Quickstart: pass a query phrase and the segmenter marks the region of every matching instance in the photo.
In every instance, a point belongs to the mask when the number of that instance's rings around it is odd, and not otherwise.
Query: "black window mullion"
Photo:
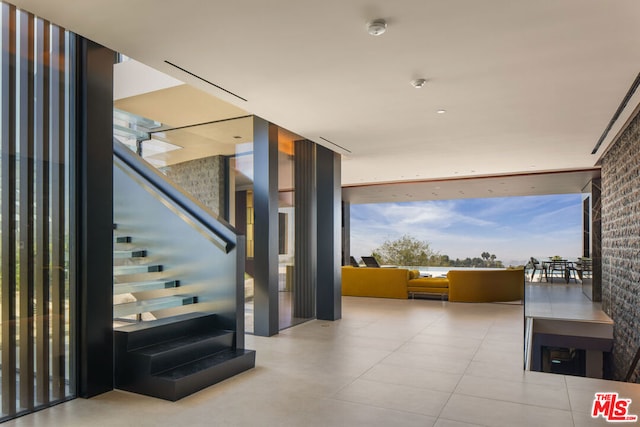
[[[56,400],[65,398],[66,366],[65,333],[65,271],[66,267],[65,242],[66,215],[65,210],[65,100],[65,38],[64,31],[53,25],[51,31],[51,43],[52,47],[50,84],[51,90],[50,128],[51,148],[51,298],[52,305],[51,322],[52,337],[51,346],[52,368],[51,372],[52,390],[52,398]]]
[[[34,20],[32,15],[25,13],[20,13],[18,18],[19,22],[19,78],[18,89],[19,109],[18,134],[20,151],[19,156],[19,214],[20,264],[19,268],[20,278],[19,301],[19,333],[20,337],[19,352],[20,405],[22,409],[32,410],[34,406],[34,308],[33,300],[34,294],[34,210],[33,206],[34,198],[34,110],[33,106],[34,92]]]
[[[37,62],[35,107],[35,140],[36,176],[35,189],[36,229],[35,291],[36,311],[36,399],[38,404],[48,404],[50,399],[49,362],[50,357],[49,344],[50,337],[49,332],[49,276],[50,272],[49,233],[49,122],[49,71],[50,27],[48,22],[37,18],[36,23],[37,47],[36,58]]]
[[[2,23],[2,48],[1,57],[2,77],[1,81],[2,87],[1,106],[2,134],[1,138],[2,150],[1,160],[2,164],[2,215],[1,219],[2,239],[2,372],[2,416],[10,416],[16,414],[16,348],[17,344],[16,327],[16,247],[15,243],[16,229],[16,87],[15,67],[16,63],[16,7],[1,2],[0,7]]]

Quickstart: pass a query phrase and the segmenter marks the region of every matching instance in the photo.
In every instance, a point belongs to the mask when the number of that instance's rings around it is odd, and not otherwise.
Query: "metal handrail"
[[[162,195],[164,202],[170,203],[172,207],[177,209],[199,224],[204,229],[211,234],[212,240],[228,254],[235,248],[237,236],[234,228],[230,225],[217,217],[198,201],[181,191],[165,176],[154,167],[134,153],[114,137],[113,144],[114,157],[135,172],[138,178],[143,180],[147,187]]]

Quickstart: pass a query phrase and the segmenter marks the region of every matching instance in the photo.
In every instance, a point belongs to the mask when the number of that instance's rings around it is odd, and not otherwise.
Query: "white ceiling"
[[[364,185],[359,184],[343,187],[342,194],[343,199],[353,204],[368,203],[405,202],[427,200],[444,200],[474,198],[484,198],[577,193],[591,191],[589,184],[592,179],[601,177],[599,168],[589,170],[548,172],[497,176],[438,179],[414,182],[379,183]]]
[[[499,175],[537,176],[538,172],[591,170],[640,99],[637,93],[597,154],[590,154],[640,69],[640,0],[543,0],[537,1],[479,0],[370,0],[274,1],[252,0],[217,1],[97,0],[14,0],[14,4],[127,55],[305,137],[345,154],[342,173],[344,186],[412,180],[425,181],[455,179],[459,186],[471,181],[457,178]],[[386,34],[374,38],[366,33],[365,22],[379,17],[389,21]],[[243,101],[163,62],[167,60],[247,100]],[[414,89],[408,82],[420,76],[429,80],[423,89]],[[447,114],[435,114],[438,109],[447,109]]]

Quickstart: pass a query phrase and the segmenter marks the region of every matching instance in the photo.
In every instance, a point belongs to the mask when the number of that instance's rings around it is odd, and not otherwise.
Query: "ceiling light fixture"
[[[367,23],[367,30],[369,34],[373,36],[377,36],[381,35],[386,32],[387,26],[387,22],[383,19],[377,19]]]
[[[414,88],[418,89],[424,87],[427,82],[427,80],[422,78],[418,78],[420,79],[415,79],[410,82],[410,83]]]
[[[447,111],[444,109],[439,109],[435,112],[438,114],[445,114]]]

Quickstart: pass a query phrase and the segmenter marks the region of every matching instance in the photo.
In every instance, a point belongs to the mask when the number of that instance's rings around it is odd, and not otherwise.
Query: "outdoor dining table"
[[[554,272],[560,272],[566,284],[568,283],[572,277],[572,272],[575,272],[575,269],[574,263],[565,259],[551,259],[548,261],[542,261],[542,267],[546,281],[549,282],[550,277],[553,284]],[[574,273],[573,277],[575,281],[575,273]]]

